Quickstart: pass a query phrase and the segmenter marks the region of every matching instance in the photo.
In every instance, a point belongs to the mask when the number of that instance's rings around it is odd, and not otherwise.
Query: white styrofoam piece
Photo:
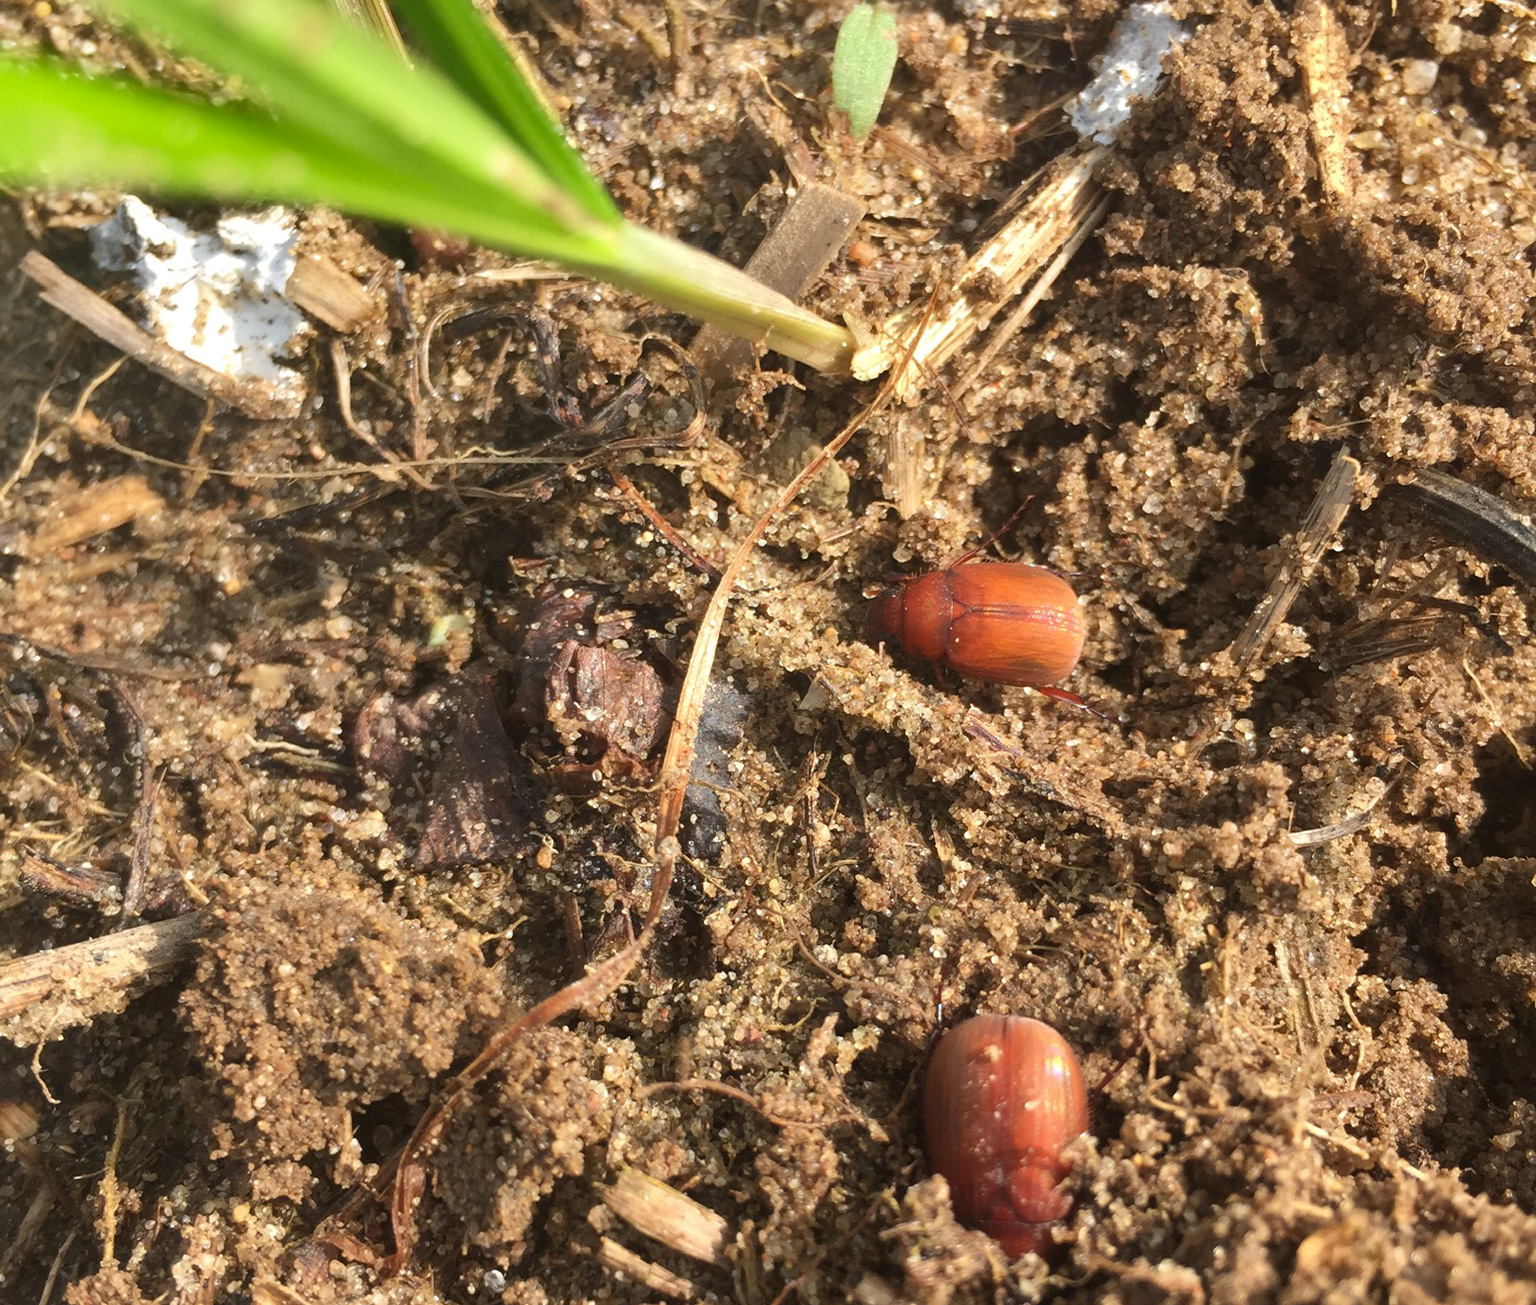
[[[1172,17],[1169,5],[1162,0],[1131,5],[1111,36],[1096,76],[1068,107],[1068,118],[1081,137],[1103,144],[1112,144],[1121,125],[1128,119],[1133,101],[1154,93],[1163,77],[1161,65],[1163,56],[1184,43],[1191,31]]]
[[[146,328],[184,355],[232,378],[258,380],[277,391],[302,396],[305,386],[300,375],[275,360],[299,351],[311,329],[300,310],[282,294],[295,265],[296,230],[292,214],[277,207],[255,215],[234,215],[221,218],[212,233],[197,233],[175,219],[160,215],[135,196],[124,197],[114,216],[91,231],[94,253],[102,267],[131,271],[140,285],[147,316]]]

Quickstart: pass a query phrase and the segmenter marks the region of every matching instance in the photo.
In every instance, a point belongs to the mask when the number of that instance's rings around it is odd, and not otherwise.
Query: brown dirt
[[[297,424],[259,423],[205,405],[131,364],[89,389],[111,359],[7,272],[0,349],[2,630],[63,652],[0,683],[0,939],[13,956],[109,934],[133,849],[137,767],[115,681],[143,716],[153,779],[147,910],[210,909],[195,961],[115,1015],[0,1050],[15,1162],[0,1169],[0,1297],[75,1301],[628,1301],[652,1297],[599,1261],[599,1230],[717,1300],[862,1299],[1150,1302],[1536,1301],[1536,805],[1529,763],[1536,706],[1528,587],[1423,527],[1387,489],[1406,467],[1438,465],[1509,497],[1536,496],[1534,28],[1524,8],[1420,1],[1338,7],[1349,51],[1345,195],[1324,196],[1291,16],[1267,3],[1211,2],[1111,168],[1112,213],[979,389],[956,404],[937,386],[850,446],[847,490],[826,482],[776,523],[737,597],[715,675],[731,685],[714,740],[723,849],[701,831],[657,945],[618,996],[525,1040],[450,1124],[431,1162],[409,1274],[386,1281],[369,1259],[391,1250],[381,1206],[342,1203],[376,1177],[447,1076],[498,1026],[622,944],[646,893],[655,801],[633,693],[671,692],[710,587],[595,469],[554,473],[521,498],[476,495],[480,467],[261,531],[257,521],[380,483],[348,469],[380,457],[339,422],[325,351],[306,361],[321,404]],[[881,129],[860,149],[826,119],[833,16],[822,5],[689,7],[690,58],[667,61],[662,11],[623,4],[516,8],[577,142],[630,215],[743,261],[786,203],[793,161],[869,200],[859,262],[838,261],[808,301],[872,321],[950,278],[1007,191],[1065,144],[1008,130],[1082,79],[1115,14],[1091,2],[1056,18],[1007,1],[902,13],[904,57]],[[641,338],[689,328],[616,293],[562,284],[488,289],[419,263],[401,234],[319,215],[308,238],[377,289],[378,317],[348,341],[355,414],[390,452],[444,458],[553,432],[526,330],[509,320],[435,340],[429,376],[413,377],[414,336],[443,307],[543,308],[558,326],[563,382],[592,413],[643,363],[656,385],[628,417],[618,461],[693,548],[720,560],[767,501],[780,431],[820,444],[869,398],[865,386],[767,369],[735,399],[712,398],[706,439],[674,448],[694,412],[677,366]],[[986,1239],[956,1226],[922,1156],[916,1087],[935,1024],[980,1009],[1048,1019],[1080,1050],[1096,1092],[1059,1257],[1006,1266]],[[862,591],[892,574],[948,564],[1035,493],[1006,548],[1080,577],[1090,638],[1072,685],[1104,715],[901,666],[861,641]],[[625,667],[623,728],[584,733],[581,677],[551,680],[561,721],[530,727],[518,677],[565,674],[526,650],[518,619],[544,585],[601,586],[590,666]],[[1340,446],[1364,464],[1359,504],[1251,675],[1226,659]],[[613,1223],[597,1194],[626,1165],[673,1184],[728,1220],[730,1268],[699,1265]],[[30,548],[66,496],[130,473],[145,476],[164,507],[79,544]],[[35,245],[98,285],[77,230],[101,202],[75,197],[3,209],[0,267]],[[927,436],[930,512],[900,522],[879,499],[885,434]],[[103,38],[75,8],[4,4],[2,33],[75,51]],[[1353,835],[1301,849],[1287,832],[1327,825],[1382,798]],[[72,894],[22,877],[28,851],[74,869]],[[1404,89],[1410,59],[1439,61],[1433,89]]]

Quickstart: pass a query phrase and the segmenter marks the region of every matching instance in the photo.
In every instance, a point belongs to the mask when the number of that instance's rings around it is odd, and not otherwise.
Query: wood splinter
[[[228,405],[260,420],[290,420],[298,417],[302,408],[302,395],[284,393],[274,386],[252,379],[236,379],[197,362],[149,333],[102,297],[35,250],[23,256],[19,268],[41,287],[43,300],[70,317],[100,339],[184,389],[200,397]]]
[[[153,922],[70,945],[0,963],[0,1034],[22,1047],[60,1035],[67,1028],[90,1022],[99,1015],[118,1012],[144,987],[162,980],[191,957],[205,926],[206,912],[198,910],[169,920]]]

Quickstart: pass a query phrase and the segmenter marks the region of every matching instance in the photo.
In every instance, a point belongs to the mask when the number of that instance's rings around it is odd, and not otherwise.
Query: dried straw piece
[[[647,1261],[621,1245],[607,1238],[601,1238],[598,1257],[609,1267],[624,1274],[650,1290],[675,1299],[684,1300],[700,1300],[697,1289],[691,1281],[664,1268]]]
[[[1328,0],[1300,0],[1292,21],[1292,40],[1308,97],[1313,147],[1324,197],[1331,204],[1344,204],[1353,197],[1353,186],[1349,168],[1348,125],[1346,119],[1349,74],[1355,62],[1341,21]]]
[[[51,505],[42,523],[27,543],[28,555],[35,558],[63,550],[146,516],[152,516],[164,508],[164,498],[151,488],[143,474],[129,474],[102,481],[61,497]]]
[[[1368,802],[1366,806],[1329,825],[1304,830],[1288,832],[1287,838],[1294,846],[1302,848],[1314,847],[1350,836],[1370,823],[1373,813],[1383,800],[1393,792],[1408,772],[1410,766],[1404,764],[1385,786],[1380,794]]]
[[[1302,588],[1332,542],[1354,498],[1360,463],[1342,449],[1336,456],[1287,552],[1286,557],[1244,628],[1229,650],[1232,662],[1239,672],[1245,671],[1270,642]]]
[[[1109,154],[1109,148],[1083,142],[1035,174],[1021,189],[1021,209],[968,262],[960,278],[937,305],[915,304],[890,317],[873,340],[856,350],[851,367],[856,378],[867,380],[885,373],[906,353],[907,358],[896,378],[894,396],[902,400],[931,377],[1033,281],[1030,307],[1042,297],[1068,260],[1059,256],[1067,246],[1074,250],[1105,212],[1104,194],[1095,176]],[[1016,331],[1024,318],[1016,313],[1008,325]]]
[[[380,312],[380,305],[355,278],[327,259],[311,254],[304,254],[298,258],[283,291],[301,310],[335,330],[345,334],[353,332]]]
[[[7,1146],[30,1139],[37,1132],[39,1120],[37,1108],[26,1102],[13,1099],[0,1099],[0,1146]]]
[[[601,1189],[600,1196],[605,1205],[639,1232],[691,1258],[722,1267],[726,1265],[725,1248],[730,1236],[730,1225],[726,1219],[660,1180],[635,1169],[625,1169],[613,1185]]]
[[[759,281],[796,301],[827,268],[865,213],[864,202],[845,192],[815,182],[802,186],[778,222],[754,252],[744,270]],[[718,327],[706,324],[696,335],[689,349],[702,375],[717,383],[728,378],[733,370],[752,363],[753,343]]]

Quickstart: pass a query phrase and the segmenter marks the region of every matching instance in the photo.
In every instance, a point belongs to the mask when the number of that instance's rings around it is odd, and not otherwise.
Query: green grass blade
[[[619,257],[613,262],[590,268],[618,286],[641,293],[661,304],[713,324],[824,371],[847,371],[855,345],[847,327],[827,321],[759,282],[749,274],[704,252],[633,223],[625,223],[619,233]]]
[[[502,190],[445,174],[439,178],[422,159],[371,160],[240,104],[217,105],[134,83],[81,76],[38,61],[0,59],[0,174],[31,185],[108,184],[200,198],[327,205],[403,225],[444,228],[529,256],[588,265],[612,256],[615,227],[592,227],[573,232],[544,210]]]
[[[591,221],[612,222],[611,210],[596,212],[549,177],[479,107],[432,68],[409,68],[383,42],[359,31],[322,0],[91,0],[92,5],[127,25],[159,37],[178,50],[238,78],[284,121],[336,139],[360,157],[435,158],[438,172],[456,171],[475,183],[504,189],[546,209],[575,231]]]
[[[829,371],[845,367],[853,346],[849,331],[807,312],[738,270],[684,244],[625,222],[543,113],[529,118],[515,95],[490,113],[433,67],[409,67],[378,41],[357,32],[319,0],[95,0],[103,9],[244,83],[266,108],[243,102],[214,104],[137,83],[84,77],[33,61],[0,59],[0,176],[44,186],[107,184],[204,199],[322,204],[401,225],[437,228],[610,281]],[[502,128],[504,115],[522,116],[541,157],[530,156]],[[441,52],[451,34],[434,39]]]
[[[499,122],[558,184],[579,195],[589,212],[606,212],[616,219],[620,215],[608,193],[587,168],[579,153],[572,147],[495,32],[469,0],[394,0],[395,7],[407,22],[415,42],[454,84],[476,101],[485,112]]]
[[[898,53],[897,21],[894,12],[880,4],[857,3],[841,25],[835,44],[832,72],[835,106],[848,115],[850,133],[859,140],[869,135],[876,121],[890,83]]]

